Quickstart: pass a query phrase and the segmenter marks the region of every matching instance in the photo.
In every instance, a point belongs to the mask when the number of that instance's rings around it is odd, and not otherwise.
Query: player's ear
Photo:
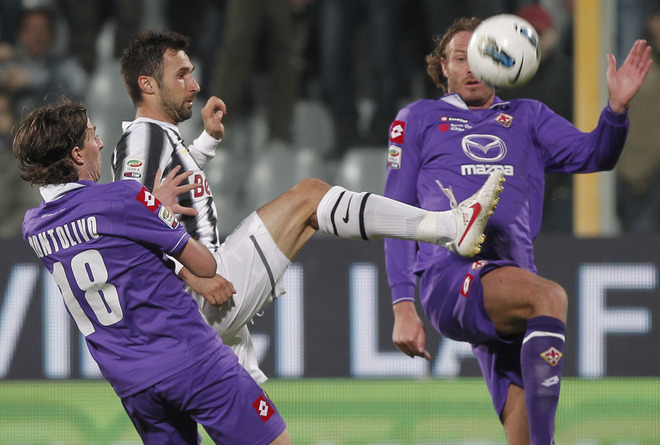
[[[76,146],[71,150],[71,157],[73,161],[76,165],[82,165],[84,162],[81,152],[82,150],[80,147]]]
[[[153,94],[157,85],[155,80],[153,77],[144,75],[139,77],[137,81],[140,88],[144,93],[149,94]]]

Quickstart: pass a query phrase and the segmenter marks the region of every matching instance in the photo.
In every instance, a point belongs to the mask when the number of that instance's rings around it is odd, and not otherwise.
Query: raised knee
[[[323,197],[332,186],[319,179],[315,178],[305,178],[283,194],[283,199],[291,207],[291,211],[306,213],[311,216],[315,213],[318,205]]]
[[[560,285],[551,281],[547,281],[538,301],[538,308],[537,312],[542,312],[537,315],[548,315],[565,321],[566,319],[568,304],[568,296],[564,288]]]
[[[315,190],[327,191],[331,186],[325,182],[320,179],[316,178],[304,178],[294,186],[293,189],[299,189],[303,191],[317,191]]]

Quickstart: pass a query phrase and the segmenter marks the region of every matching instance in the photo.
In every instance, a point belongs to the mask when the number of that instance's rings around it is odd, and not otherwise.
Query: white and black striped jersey
[[[215,155],[215,147],[218,142],[205,132],[188,147],[186,147],[177,126],[169,123],[142,117],[130,122],[123,122],[123,134],[113,153],[112,160],[113,180],[134,179],[152,190],[156,173],[160,167],[163,178],[177,165],[181,166],[180,172],[193,171],[193,174],[183,183],[197,183],[201,186],[188,193],[179,195],[178,200],[182,206],[192,207],[198,211],[198,216],[176,215],[192,237],[205,245],[213,252],[217,251],[220,243],[217,228],[217,212],[209,185],[203,171],[204,164]]]

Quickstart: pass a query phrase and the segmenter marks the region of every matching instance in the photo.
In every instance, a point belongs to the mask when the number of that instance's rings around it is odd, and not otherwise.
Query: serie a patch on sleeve
[[[144,160],[140,158],[130,157],[132,158],[126,158],[124,162],[122,177],[128,178],[137,179],[142,178],[143,174],[144,166]]]
[[[401,166],[401,159],[402,151],[401,147],[394,145],[390,145],[388,149],[388,167],[394,169],[399,169]]]
[[[167,225],[174,230],[177,226],[178,228],[179,223],[174,214],[167,209],[163,204],[158,211],[158,217]]]

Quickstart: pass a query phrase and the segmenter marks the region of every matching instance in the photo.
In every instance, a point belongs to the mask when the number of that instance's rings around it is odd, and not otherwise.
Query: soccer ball
[[[530,23],[518,16],[507,14],[501,14],[486,19],[480,23],[474,31],[468,45],[467,56],[471,72],[478,80],[496,87],[509,88],[514,88],[525,84],[533,77],[537,70],[540,62],[541,53],[538,34]]]

